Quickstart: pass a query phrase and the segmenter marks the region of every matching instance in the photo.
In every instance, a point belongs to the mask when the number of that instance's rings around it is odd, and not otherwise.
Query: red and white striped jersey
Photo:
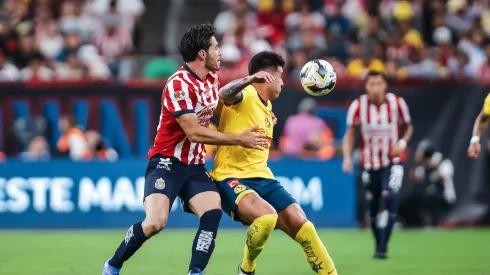
[[[161,114],[154,145],[149,151],[148,156],[149,159],[158,154],[168,157],[174,157],[183,163],[188,164],[204,164],[206,152],[204,144],[200,143],[194,143],[188,140],[185,133],[176,120],[179,115],[190,113],[196,113],[200,126],[208,127],[213,116],[219,100],[218,95],[219,83],[217,74],[214,70],[208,74],[205,79],[201,80],[186,64],[169,78],[163,91]]]
[[[356,126],[360,127],[361,137],[361,163],[366,170],[377,170],[399,162],[399,158],[391,158],[390,153],[392,148],[399,140],[399,127],[404,124],[409,124],[411,120],[408,107],[404,99],[391,93],[387,93],[383,104],[380,106],[370,103],[367,95],[363,95],[354,101],[350,106],[347,115],[347,127]]]

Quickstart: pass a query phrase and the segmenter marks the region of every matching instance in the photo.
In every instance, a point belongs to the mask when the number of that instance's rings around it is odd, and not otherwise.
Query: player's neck
[[[383,96],[384,97],[373,99],[371,99],[369,100],[371,104],[373,104],[377,106],[381,106],[385,101],[385,97]]]
[[[207,74],[210,72],[206,67],[203,62],[198,61],[195,61],[191,62],[187,62],[186,64],[188,67],[190,69],[202,80],[206,78]]]
[[[257,91],[258,95],[262,102],[266,105],[267,103],[270,99],[267,94],[267,90],[266,92],[265,87],[261,87],[260,85],[253,85]]]

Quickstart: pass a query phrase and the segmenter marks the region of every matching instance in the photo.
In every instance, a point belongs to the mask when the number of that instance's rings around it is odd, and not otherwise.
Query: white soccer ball
[[[327,94],[331,92],[335,86],[337,78],[336,73],[331,64],[324,60],[319,59],[315,59],[310,61],[304,65],[300,73],[300,79],[302,86],[305,91],[311,95],[316,96],[322,96]]]

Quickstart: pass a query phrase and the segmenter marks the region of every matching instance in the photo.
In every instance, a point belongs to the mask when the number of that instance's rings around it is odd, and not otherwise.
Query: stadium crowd
[[[309,59],[322,58],[332,63],[339,77],[362,78],[368,69],[384,72],[387,76],[398,79],[412,78],[435,79],[452,77],[474,79],[490,83],[490,10],[485,1],[473,0],[435,0],[431,1],[411,0],[383,0],[377,1],[353,0],[222,0],[223,10],[216,18],[214,22],[222,39],[222,48],[223,76],[230,79],[246,70],[245,64],[250,55],[257,51],[269,49],[284,53],[288,58],[289,70],[293,77],[298,76],[301,68]]]
[[[124,60],[133,51],[133,33],[135,25],[141,17],[144,11],[142,0],[5,0],[0,2],[0,81],[26,81],[34,79],[47,80],[76,80],[84,78],[106,79],[112,77],[129,77],[131,69]]]

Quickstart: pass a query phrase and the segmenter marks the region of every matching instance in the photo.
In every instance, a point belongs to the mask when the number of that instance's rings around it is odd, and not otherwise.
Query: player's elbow
[[[199,133],[197,129],[191,129],[193,130],[186,131],[186,136],[189,141],[193,143],[197,143],[201,142]]]

